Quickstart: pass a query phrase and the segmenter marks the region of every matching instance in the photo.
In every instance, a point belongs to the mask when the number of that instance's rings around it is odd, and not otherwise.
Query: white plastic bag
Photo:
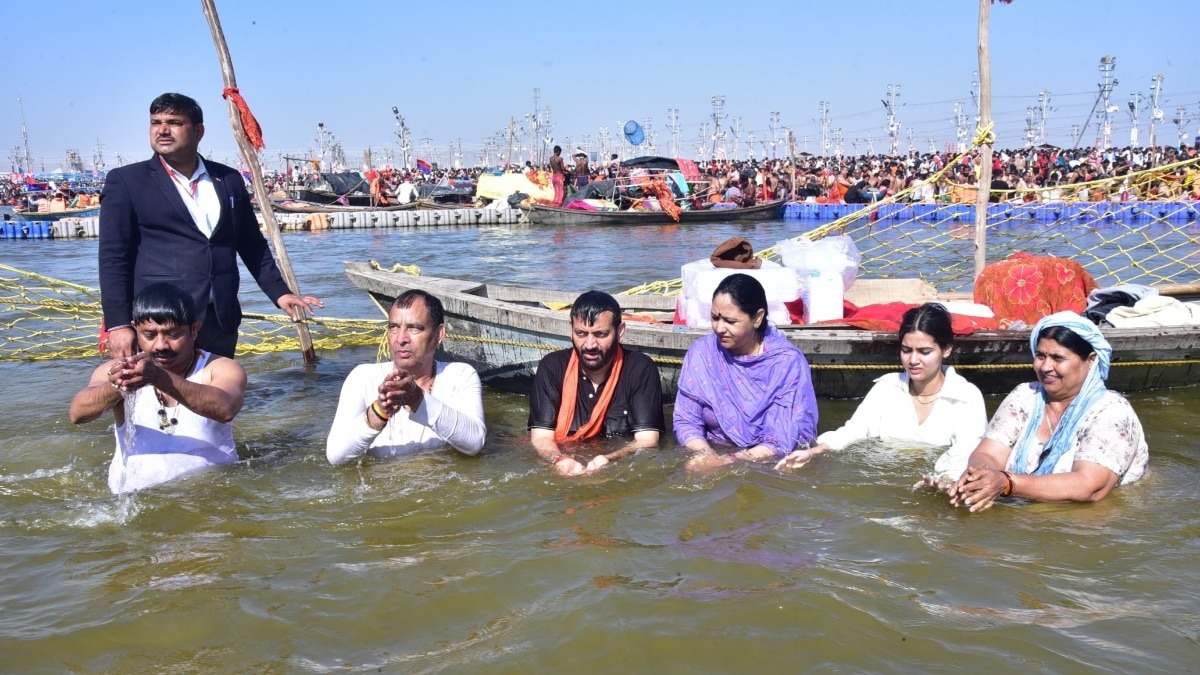
[[[852,239],[845,235],[824,237],[814,242],[805,237],[800,237],[779,242],[777,246],[784,266],[796,270],[801,284],[805,285],[807,279],[812,277],[814,271],[840,276],[843,282],[843,292],[851,288],[856,280],[858,268],[862,259]]]

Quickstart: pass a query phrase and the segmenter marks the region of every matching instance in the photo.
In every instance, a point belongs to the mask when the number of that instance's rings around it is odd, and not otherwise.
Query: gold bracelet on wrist
[[[370,408],[375,414],[378,418],[386,422],[390,419],[390,415],[386,414],[383,410],[379,404],[377,399],[371,403]]]
[[[1007,482],[1006,489],[1002,491],[1001,496],[1004,497],[1012,496],[1015,486],[1013,478],[1010,472],[1001,469],[1000,473],[1002,473],[1006,479]]]

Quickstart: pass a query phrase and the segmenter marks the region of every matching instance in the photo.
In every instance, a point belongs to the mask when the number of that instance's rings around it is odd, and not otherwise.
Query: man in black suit
[[[130,357],[137,343],[130,323],[132,298],[146,286],[166,281],[183,289],[193,297],[202,326],[196,342],[199,348],[233,358],[242,314],[238,300],[239,274],[236,257],[240,258],[265,294],[282,310],[298,319],[324,305],[318,298],[296,296],[285,284],[255,217],[243,178],[235,169],[202,159],[197,150],[204,133],[202,110],[196,101],[182,94],[166,93],[150,104],[150,141],[155,157],[108,172],[101,197],[99,275],[104,320],[109,332],[109,354],[114,358]]]

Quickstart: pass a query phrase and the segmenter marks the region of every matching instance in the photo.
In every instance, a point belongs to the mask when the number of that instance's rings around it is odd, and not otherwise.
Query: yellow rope
[[[415,265],[403,265],[399,263],[395,263],[391,268],[383,268],[381,264],[374,260],[370,260],[368,264],[373,269],[396,273],[401,272],[415,276],[420,276],[420,268]]]
[[[986,124],[977,128],[973,140],[973,146],[978,147],[985,145],[991,145],[995,143],[994,121],[989,120]]]

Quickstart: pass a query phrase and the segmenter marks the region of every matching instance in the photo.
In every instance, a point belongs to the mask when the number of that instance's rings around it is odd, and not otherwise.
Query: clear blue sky
[[[305,154],[316,148],[316,123],[324,122],[354,164],[371,147],[378,165],[389,151],[399,157],[392,106],[397,106],[412,130],[415,153],[446,161],[448,144],[462,142],[464,163],[474,164],[487,139],[534,110],[533,89],[551,112],[555,142],[574,148],[588,136],[593,150],[605,125],[614,145],[624,120],[651,118],[659,154],[669,154],[668,108],[678,109],[682,155],[695,156],[702,121],[711,124],[713,95],[724,95],[727,133],[740,117],[742,157],[752,130],[760,143],[770,137],[771,111],[796,134],[798,149],[820,153],[819,101],[828,101],[831,127],[842,129],[845,153],[887,148],[887,118],[882,102],[890,85],[899,85],[900,148],[907,151],[911,128],[921,151],[955,141],[954,102],[961,100],[972,119],[971,84],[976,67],[977,4],[971,0],[861,1],[854,4],[773,0],[754,2],[344,2],[216,0],[241,89],[265,130],[264,165],[275,166],[281,154]],[[61,165],[67,149],[77,149],[89,168],[98,141],[108,166],[148,158],[147,103],[163,91],[179,91],[197,98],[206,111],[205,155],[236,162],[218,60],[199,0],[58,0],[52,8],[29,2],[4,2],[2,48],[10,65],[0,115],[4,169],[21,138],[20,96],[35,167]],[[1069,146],[1073,125],[1086,123],[1099,89],[1101,56],[1116,56],[1113,143],[1129,145],[1131,94],[1150,95],[1151,77],[1163,73],[1159,143],[1176,142],[1176,108],[1187,106],[1189,140],[1200,130],[1200,57],[1194,47],[1196,3],[1173,0],[1155,2],[1017,0],[990,7],[994,110],[1000,147],[1023,146],[1026,113],[1044,89],[1051,93],[1046,140]],[[1147,144],[1149,112],[1141,113],[1140,143]],[[1094,117],[1082,141],[1095,140]]]

